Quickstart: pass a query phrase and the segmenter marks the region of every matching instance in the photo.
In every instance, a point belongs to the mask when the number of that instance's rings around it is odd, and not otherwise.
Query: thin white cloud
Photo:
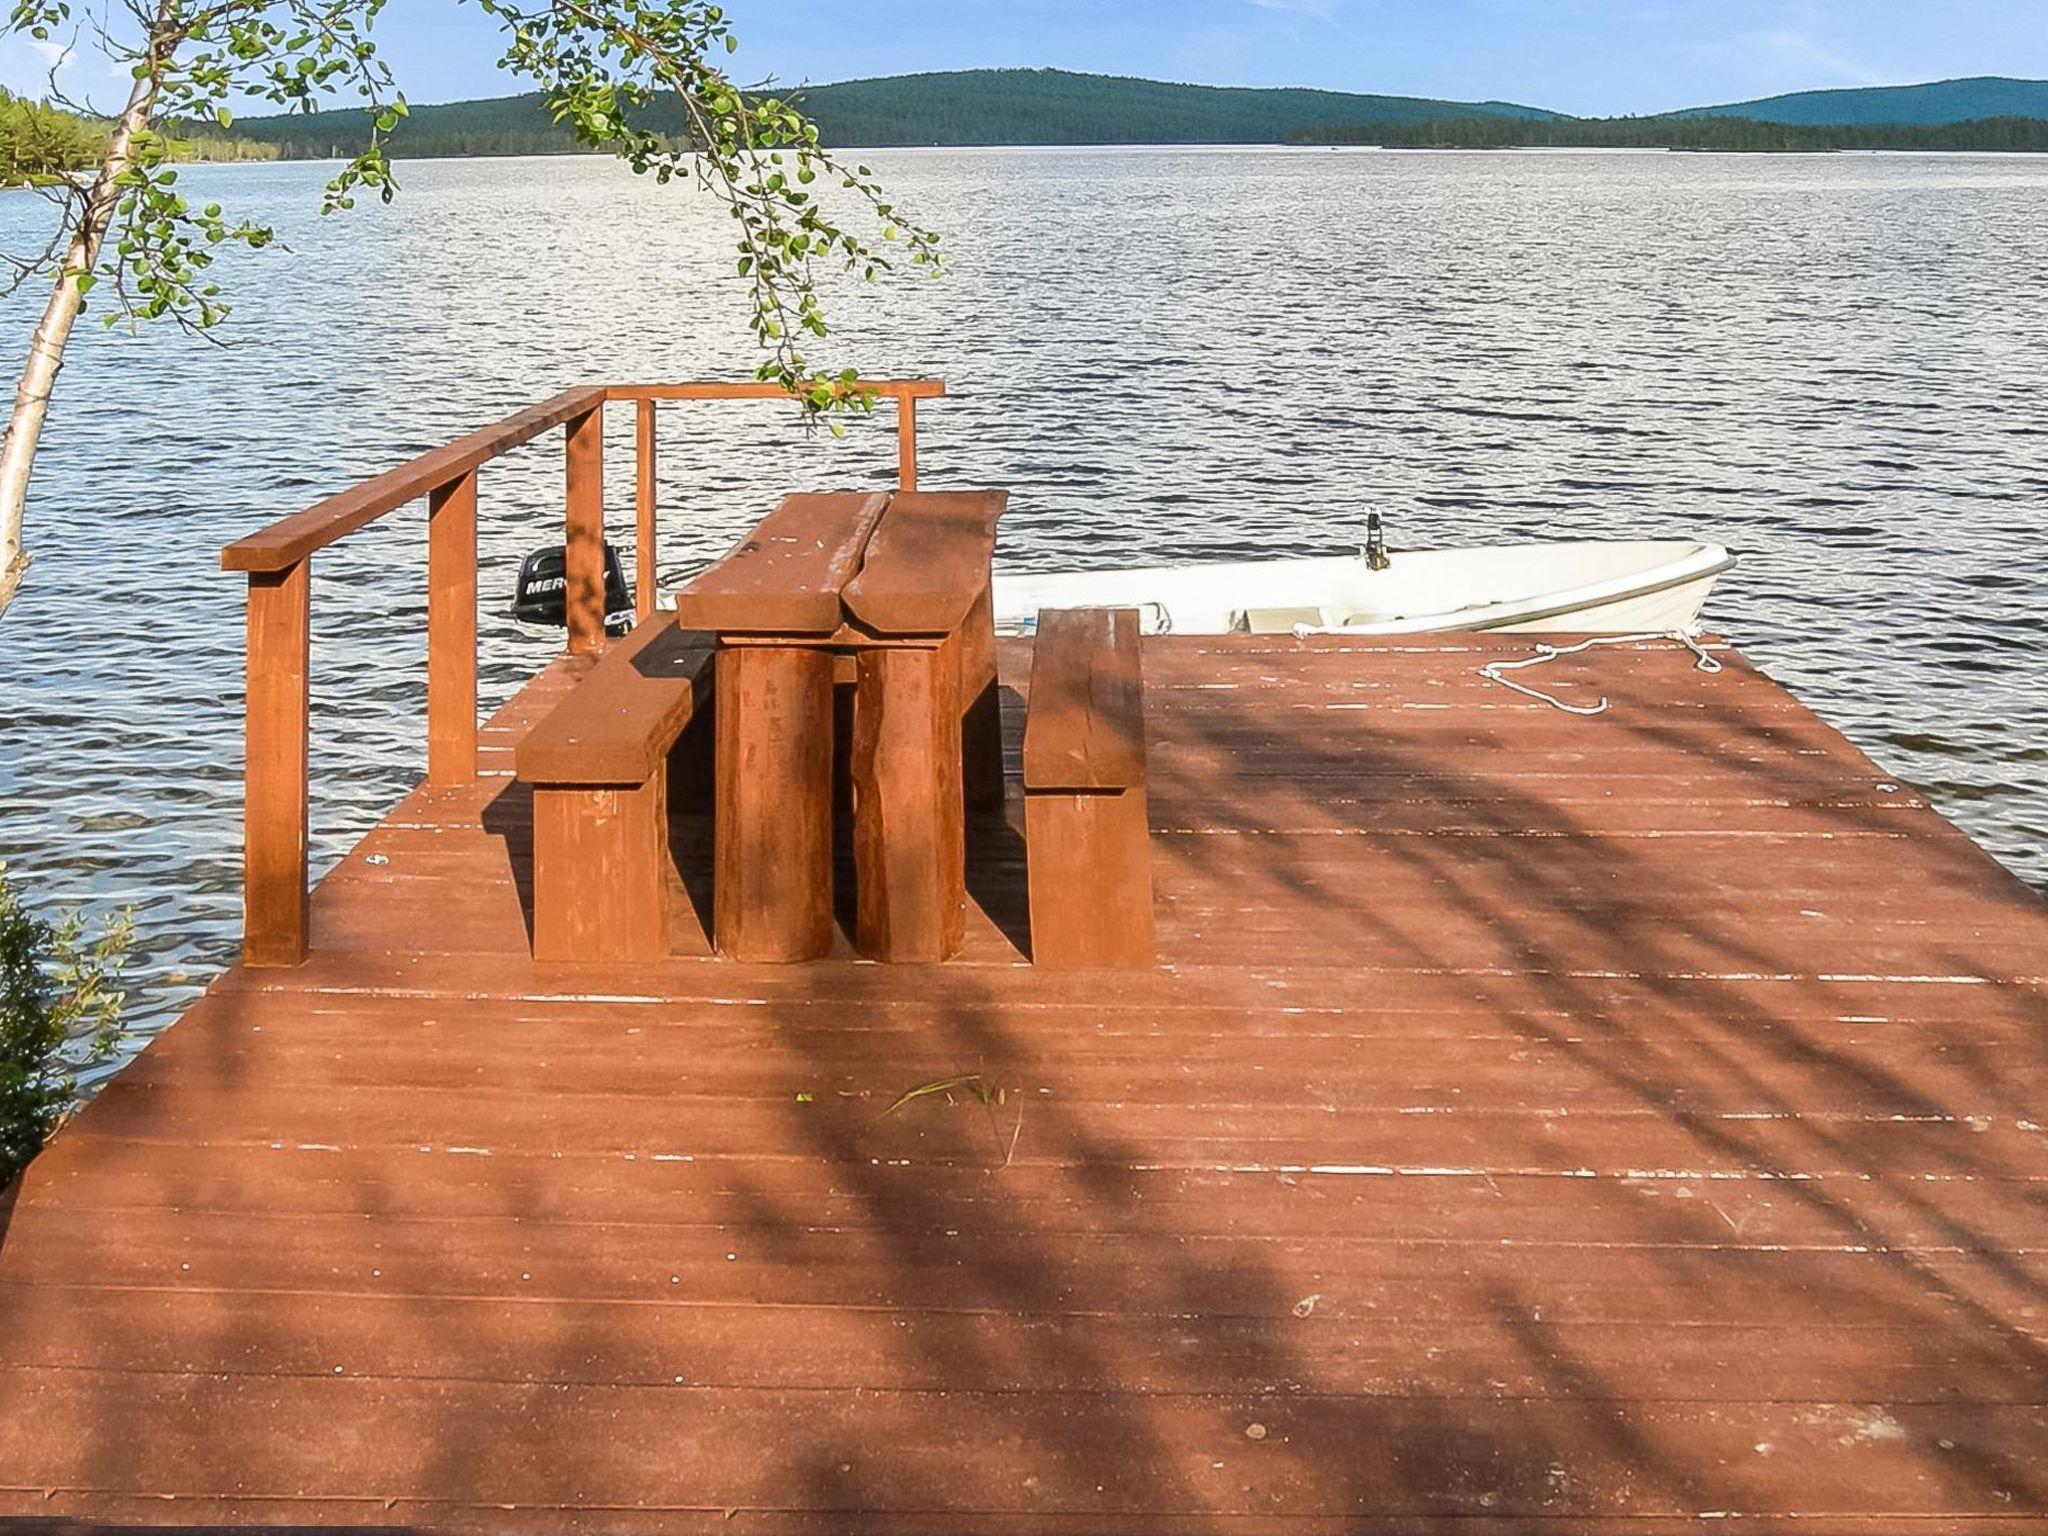
[[[76,61],[75,49],[69,44],[23,36],[21,41],[40,61],[45,74],[56,74],[70,68]]]
[[[1251,0],[1252,4],[1259,9],[1307,15],[1326,20],[1333,17],[1342,0]]]
[[[1823,45],[1802,30],[1780,27],[1751,30],[1738,34],[1733,40],[1733,50],[1768,68],[1803,72],[1816,71],[1829,76],[1832,81],[1863,85],[1882,84],[1885,77],[1876,71]]]

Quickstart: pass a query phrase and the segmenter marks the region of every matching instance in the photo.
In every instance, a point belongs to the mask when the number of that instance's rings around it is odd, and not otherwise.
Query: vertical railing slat
[[[603,513],[603,410],[601,404],[566,423],[565,612],[569,651],[573,654],[600,652],[604,643],[605,575]]]
[[[245,798],[245,913],[243,959],[250,967],[289,967],[305,960],[308,935],[308,761],[311,561],[308,557],[275,572],[250,572],[248,583]]]
[[[477,708],[477,471],[473,469],[429,493],[428,658],[428,782],[435,785],[459,785],[474,781],[476,766]]]
[[[910,492],[917,490],[917,443],[916,398],[905,393],[898,400],[899,491]]]
[[[657,594],[656,461],[656,402],[650,398],[637,401],[636,433],[636,617],[643,622],[654,613]]]

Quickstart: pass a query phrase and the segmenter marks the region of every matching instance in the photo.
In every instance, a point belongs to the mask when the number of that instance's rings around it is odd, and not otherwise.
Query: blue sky
[[[819,81],[919,70],[995,66],[1046,66],[1222,84],[1300,85],[1460,99],[1502,98],[1583,114],[1655,111],[1816,87],[1905,82],[1975,74],[2048,77],[2048,0],[866,0],[727,0],[745,43],[737,62],[744,76]],[[506,93],[520,87],[495,73],[492,27],[470,7],[448,0],[392,0],[377,33],[409,97],[420,103]],[[0,42],[0,81],[16,89],[39,90],[47,65],[23,41]],[[78,60],[67,71],[67,85],[107,96],[116,86],[94,60]]]

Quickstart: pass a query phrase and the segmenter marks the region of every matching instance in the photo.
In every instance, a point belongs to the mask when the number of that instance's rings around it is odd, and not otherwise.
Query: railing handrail
[[[781,386],[755,381],[590,385],[574,388],[347,489],[223,548],[222,568],[246,573],[248,583],[243,957],[251,966],[290,966],[306,958],[309,929],[308,857],[311,558],[316,552],[408,503],[427,501],[427,784],[443,788],[475,783],[477,768],[477,527],[480,466],[555,427],[564,427],[564,619],[570,653],[594,653],[605,644],[604,407],[609,400],[633,402],[635,413],[636,616],[646,620],[656,606],[656,418],[658,401],[789,399]],[[945,394],[938,380],[857,380],[857,385],[897,406],[898,484],[905,491],[916,489],[916,401]]]
[[[220,555],[223,570],[280,571],[386,514],[423,497],[441,485],[603,402],[606,392],[604,386],[586,386],[563,393],[355,485],[226,546]]]
[[[789,399],[789,393],[778,384],[750,381],[705,381],[670,384],[613,384],[573,388],[360,483],[223,547],[221,569],[247,572],[282,571],[328,545],[514,448],[608,401],[721,401]],[[915,400],[943,396],[943,380],[862,380],[859,386],[902,407]]]
[[[616,384],[605,387],[608,400],[767,400],[792,398],[779,384],[751,381],[700,381],[674,384]],[[896,400],[935,398],[946,394],[945,382],[935,379],[862,380],[857,387],[878,397]]]

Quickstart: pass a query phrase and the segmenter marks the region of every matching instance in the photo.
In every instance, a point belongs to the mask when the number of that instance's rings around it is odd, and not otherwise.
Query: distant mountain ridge
[[[830,145],[847,147],[1207,144],[1277,144],[1368,124],[1402,127],[1450,121],[1578,122],[1564,114],[1504,101],[1466,102],[1297,88],[1216,87],[1051,70],[989,69],[916,74],[855,80],[802,89],[801,98]],[[1916,85],[1814,91],[1672,112],[1667,118],[1732,117],[1803,127],[1938,126],[1996,118],[2048,118],[2048,81],[1979,77]],[[568,153],[580,148],[570,133],[552,121],[537,92],[505,97],[414,107],[391,141],[395,156],[445,156]],[[275,146],[288,158],[318,158],[343,153],[364,140],[368,119],[360,109],[246,119],[235,124],[235,132]],[[668,126],[656,108],[651,126]]]
[[[1050,70],[1004,69],[959,71],[855,80],[806,89],[802,101],[830,142],[879,146],[887,144],[1019,145],[1025,144],[1272,143],[1295,131],[1347,121],[1419,122],[1450,116],[1555,117],[1545,109],[1498,101],[1468,102],[1299,88],[1217,87]]]
[[[1762,121],[1809,126],[1861,126],[1903,124],[1933,126],[2003,117],[2048,118],[2048,81],[1985,76],[1909,85],[1815,90],[1682,111],[1673,116],[1740,116]]]
[[[1276,144],[1298,131],[1363,121],[1415,122],[1478,115],[1548,118],[1559,114],[1507,102],[1462,102],[1293,88],[1214,87],[1046,70],[1003,69],[930,73],[848,81],[802,89],[802,102],[830,144],[865,147],[920,145]],[[522,95],[414,108],[393,139],[394,154],[535,153],[576,148],[571,134],[553,124],[537,92]],[[240,119],[236,131],[280,145],[288,153],[323,155],[362,136],[368,120],[360,109]],[[502,149],[480,147],[493,138],[505,141]]]

